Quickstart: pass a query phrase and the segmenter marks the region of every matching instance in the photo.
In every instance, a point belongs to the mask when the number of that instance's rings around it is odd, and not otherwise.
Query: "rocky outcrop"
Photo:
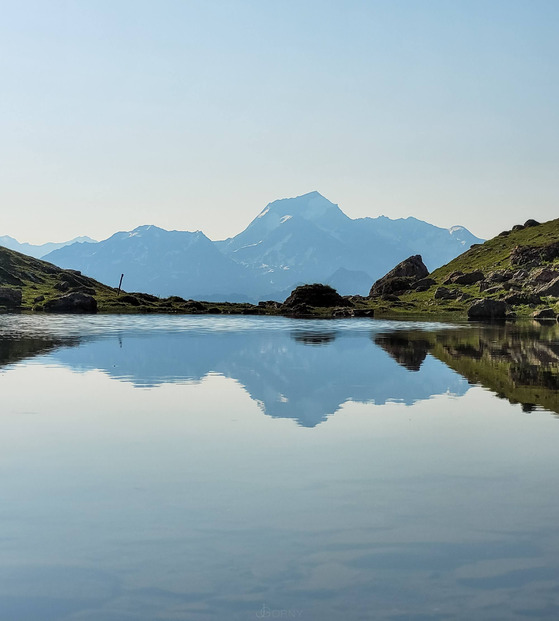
[[[428,278],[423,278],[417,281],[413,285],[413,289],[418,292],[427,291],[431,286],[435,285],[437,281],[435,279],[426,277]]]
[[[0,287],[0,306],[10,310],[17,309],[21,307],[22,301],[22,292],[20,289],[16,289],[7,287]]]
[[[465,273],[461,272],[454,272],[447,277],[443,284],[448,284],[471,285],[484,280],[484,276],[483,272],[479,270],[474,271]]]
[[[516,293],[511,293],[503,298],[503,301],[512,306],[523,305],[536,305],[541,303],[541,299],[539,295],[532,293],[527,293],[520,292]]]
[[[452,290],[445,287],[440,287],[436,289],[434,295],[434,299],[438,300],[447,299],[447,300],[452,299],[456,299],[460,294],[460,290]]]
[[[309,307],[349,307],[353,306],[352,302],[339,295],[336,290],[329,286],[317,283],[300,286],[293,290],[289,297],[283,302],[283,308],[293,310],[297,307],[303,305]]]
[[[414,283],[427,277],[429,272],[422,259],[421,255],[414,255],[401,262],[384,276],[375,282],[372,286],[369,295],[373,296],[391,294],[404,291],[411,289]]]
[[[559,297],[559,277],[553,280],[547,284],[545,284],[535,290],[535,293],[539,295],[544,297],[546,296]]]
[[[77,314],[84,313],[97,313],[97,302],[94,297],[83,293],[74,292],[45,302],[43,309],[45,312],[58,313],[73,313]]]
[[[370,295],[380,295],[384,296],[400,294],[410,290],[414,287],[416,280],[412,277],[395,277],[391,278],[388,278],[377,284],[373,285]]]
[[[474,301],[468,310],[468,319],[486,319],[505,318],[508,311],[508,306],[505,301],[485,298]]]
[[[510,258],[512,266],[527,266],[534,267],[540,265],[544,262],[550,262],[559,257],[559,242],[555,242],[550,244],[542,246],[516,246],[512,252]]]

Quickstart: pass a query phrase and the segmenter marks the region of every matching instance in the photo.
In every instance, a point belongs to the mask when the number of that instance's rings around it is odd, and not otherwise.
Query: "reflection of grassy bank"
[[[62,346],[74,345],[78,343],[78,339],[67,339],[37,338],[13,335],[8,337],[0,337],[0,368],[7,365],[16,363],[20,361],[40,355],[48,353]]]
[[[471,383],[480,384],[513,403],[520,403],[527,411],[538,405],[559,414],[559,328],[558,324],[541,325],[535,322],[517,323],[508,322],[500,325],[481,325],[437,332],[398,332],[394,338],[390,335],[382,335],[376,341],[396,359],[406,351],[400,345],[405,338],[407,351],[416,348],[415,359],[426,351],[466,378]]]

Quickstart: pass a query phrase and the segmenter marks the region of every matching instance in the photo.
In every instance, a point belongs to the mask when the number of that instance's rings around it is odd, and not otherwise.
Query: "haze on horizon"
[[[472,0],[467,2],[382,0],[336,2],[332,0],[282,1],[235,0],[152,3],[146,0],[50,1],[3,2],[0,29],[0,67],[3,91],[0,101],[2,234],[35,244],[86,235],[98,239],[145,224],[183,230],[201,230],[213,240],[236,235],[271,201],[317,190],[352,218],[385,215],[393,218],[413,216],[439,226],[463,225],[485,239],[529,217],[544,221],[558,216],[559,183],[558,52],[559,3],[554,0]]]

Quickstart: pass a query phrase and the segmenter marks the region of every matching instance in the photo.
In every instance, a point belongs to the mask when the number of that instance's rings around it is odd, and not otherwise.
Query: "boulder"
[[[548,267],[543,267],[533,271],[530,275],[530,282],[537,285],[548,283],[559,277],[559,270]]]
[[[500,286],[496,285],[485,289],[485,293],[489,295],[493,295],[503,291],[505,290]],[[480,292],[482,289],[480,285],[480,287]]]
[[[452,284],[457,277],[462,275],[465,273],[461,271],[455,271],[451,273],[447,276],[447,278],[443,281],[443,285],[445,285]]]
[[[537,304],[541,303],[541,298],[536,294],[519,292],[517,293],[512,293],[504,297],[503,301],[512,306]]]
[[[371,318],[374,317],[374,309],[355,309],[354,312],[354,316],[357,317],[367,317]]]
[[[546,308],[536,312],[532,314],[532,317],[537,320],[556,320],[557,314],[554,310],[550,308]]]
[[[460,291],[448,289],[444,287],[440,287],[436,289],[434,295],[434,299],[456,299],[460,295]]]
[[[410,279],[410,282],[415,282],[428,276],[429,272],[422,260],[421,255],[414,255],[401,262],[384,276],[375,282],[371,288],[370,293],[371,296],[381,294],[381,290],[385,282],[394,278],[403,278]]]
[[[332,313],[332,317],[336,318],[340,318],[353,317],[354,313],[353,309],[347,307],[344,307],[340,308],[335,308]]]
[[[139,299],[133,295],[129,294],[126,294],[119,296],[118,300],[123,303],[128,304],[135,306],[137,306],[141,305],[141,303]]]
[[[68,291],[71,287],[70,283],[68,281],[64,280],[62,281],[57,282],[53,285],[54,289],[55,289],[59,291],[64,292]]]
[[[518,282],[524,282],[529,276],[530,275],[528,271],[523,269],[519,269],[514,272],[511,280]]]
[[[511,254],[510,259],[512,265],[537,267],[544,262],[550,262],[559,257],[559,242],[554,242],[544,246],[519,246],[515,247]]]
[[[485,277],[486,282],[495,283],[505,282],[511,280],[515,274],[509,270],[496,270],[490,273]]]
[[[453,283],[463,285],[469,285],[474,284],[483,280],[484,276],[483,272],[479,270],[465,273],[454,278]]]
[[[7,287],[0,287],[0,307],[4,307],[7,309],[16,309],[21,307],[22,301],[22,291],[19,289],[15,289]]]
[[[548,283],[543,285],[535,290],[537,294],[544,297],[546,296],[559,297],[559,277],[558,277]]]
[[[436,284],[436,280],[432,278],[424,278],[417,281],[413,284],[413,289],[419,292],[427,291],[430,287]]]
[[[293,309],[300,305],[305,305],[313,307],[332,307],[353,306],[352,302],[338,294],[336,290],[329,286],[317,283],[300,286],[293,290],[289,297],[283,303],[284,308]]]
[[[395,277],[386,279],[381,282],[377,281],[371,290],[371,295],[388,295],[395,294],[397,295],[412,289],[415,283],[415,279],[412,277]],[[372,293],[374,288],[374,294]]]
[[[44,304],[43,308],[46,312],[59,313],[97,313],[97,302],[93,296],[78,292],[74,292],[48,301]]]
[[[524,228],[528,228],[536,226],[539,226],[540,223],[537,221],[533,219],[528,219],[524,224]]]
[[[508,306],[503,300],[493,300],[485,298],[486,299],[481,299],[475,300],[468,310],[468,319],[486,319],[505,318],[507,314]]]
[[[312,315],[311,307],[304,303],[300,303],[293,306],[287,307],[286,306],[285,311],[287,315],[295,317],[303,317],[307,316]]]

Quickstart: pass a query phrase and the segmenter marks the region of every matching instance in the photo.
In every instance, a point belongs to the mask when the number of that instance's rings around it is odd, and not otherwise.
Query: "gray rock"
[[[346,307],[344,308],[335,308],[332,313],[332,316],[336,318],[340,318],[353,317],[355,312],[351,309]]]
[[[523,305],[536,305],[541,303],[541,298],[537,294],[522,292],[514,293],[505,296],[503,299],[506,303],[512,306]]]
[[[386,278],[376,282],[371,289],[370,295],[381,295],[400,294],[404,292],[409,291],[413,288],[416,280],[412,277],[394,277],[390,278]]]
[[[501,286],[494,286],[486,289],[485,288],[485,293],[487,293],[489,295],[497,294],[498,293],[504,290],[503,289]]]
[[[97,313],[97,302],[94,297],[83,293],[75,292],[64,295],[58,298],[53,299],[46,302],[43,307],[46,312],[59,313]]]
[[[487,276],[485,280],[492,283],[499,283],[508,281],[514,277],[514,273],[509,270],[495,270],[497,271],[490,272]]]
[[[474,284],[483,280],[484,280],[484,275],[482,271],[478,270],[463,274],[455,277],[452,282],[456,284],[465,285],[469,285]]]
[[[354,309],[353,313],[355,317],[370,317],[370,318],[374,317],[374,310],[372,309]]]
[[[524,281],[529,277],[529,273],[528,271],[523,269],[519,269],[514,272],[512,276],[512,280],[517,281],[523,282]]]
[[[370,293],[371,296],[375,295],[382,294],[382,289],[387,280],[397,278],[401,278],[412,279],[408,282],[415,282],[428,276],[429,272],[422,259],[421,255],[414,255],[401,262],[384,276],[375,282],[371,288]]]
[[[0,306],[9,309],[16,309],[21,307],[22,301],[22,291],[19,289],[15,289],[7,287],[0,287]]]
[[[554,280],[559,277],[559,270],[548,267],[542,267],[542,268],[535,270],[531,273],[529,277],[531,282],[538,285],[548,283]]]
[[[456,290],[451,290],[444,287],[440,287],[436,289],[434,295],[434,299],[456,299],[460,294],[460,292]]]
[[[536,289],[535,292],[536,293],[543,297],[548,296],[559,297],[559,277],[546,284]]]
[[[284,301],[283,306],[287,308],[293,308],[302,304],[315,307],[332,307],[353,306],[352,302],[340,296],[336,290],[329,286],[317,283],[300,286],[293,290],[289,297]]]
[[[485,298],[474,301],[468,310],[468,318],[473,319],[486,319],[503,318],[507,316],[508,306],[503,300],[493,300]]]
[[[545,320],[549,319],[551,320],[555,320],[558,314],[554,310],[550,308],[546,308],[536,312],[532,314],[532,318],[539,320]]]
[[[423,278],[413,284],[413,289],[419,292],[426,291],[432,286],[436,284],[436,280],[432,278]]]

